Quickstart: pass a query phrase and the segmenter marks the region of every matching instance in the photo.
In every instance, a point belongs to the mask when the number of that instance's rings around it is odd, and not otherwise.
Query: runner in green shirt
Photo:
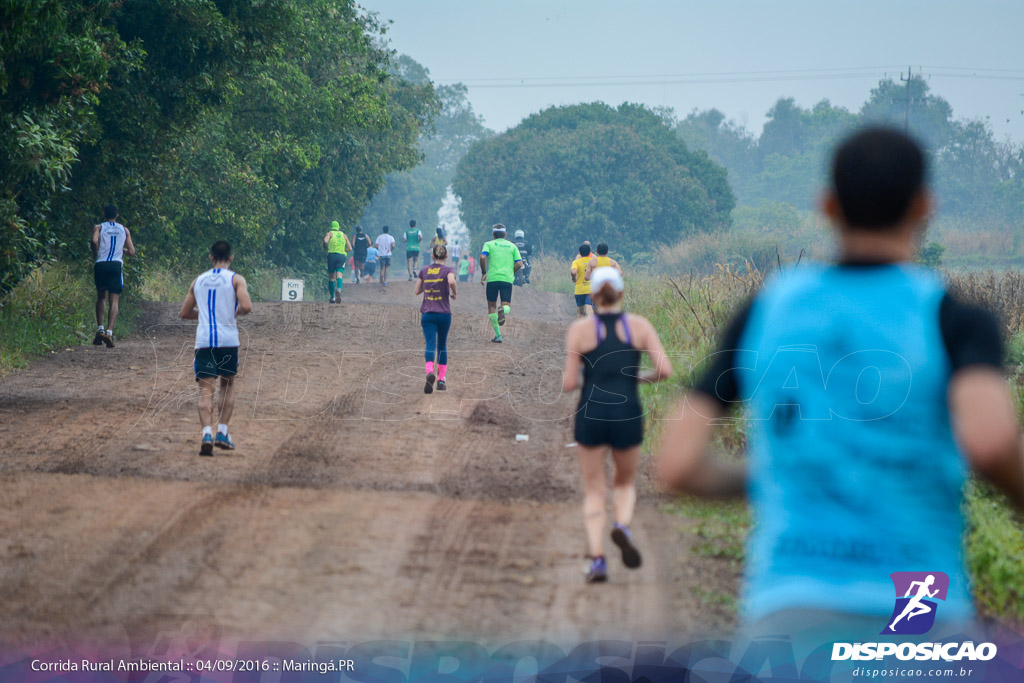
[[[497,343],[503,342],[500,330],[510,312],[510,304],[514,277],[514,273],[524,265],[518,248],[505,238],[507,228],[501,223],[492,226],[493,240],[484,245],[480,253],[481,284],[486,284],[486,291],[489,319],[495,332],[492,342]],[[499,309],[497,304],[500,295],[502,305]]]
[[[420,242],[422,238],[422,234],[416,226],[416,220],[410,220],[409,224],[410,228],[403,233],[403,241],[406,246],[407,265],[408,269],[409,281],[415,280],[414,273],[419,273],[417,268],[420,251]]]
[[[330,230],[325,236],[323,240],[324,247],[327,252],[328,286],[330,295],[329,302],[334,303],[340,303],[341,291],[344,277],[338,278],[338,273],[343,273],[347,259],[347,253],[353,247],[348,237],[341,229],[338,221],[332,221]]]
[[[467,282],[469,278],[470,266],[470,261],[468,255],[463,254],[458,264],[458,270],[459,282]]]

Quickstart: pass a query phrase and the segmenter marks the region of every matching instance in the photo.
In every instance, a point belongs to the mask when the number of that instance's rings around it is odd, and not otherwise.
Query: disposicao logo
[[[926,633],[933,627],[938,607],[936,600],[945,601],[949,584],[949,578],[944,572],[895,572],[890,575],[896,592],[896,597],[894,609],[887,626],[879,633],[884,634],[920,635]]]
[[[929,572],[894,572],[890,576],[894,585],[896,597],[893,611],[880,635],[922,635],[932,629],[936,619],[939,601],[946,601],[950,578],[943,572],[933,571]],[[971,641],[959,642],[897,642],[833,643],[832,660],[880,660],[893,655],[900,660],[989,661],[997,655],[997,646],[989,642],[976,644]]]

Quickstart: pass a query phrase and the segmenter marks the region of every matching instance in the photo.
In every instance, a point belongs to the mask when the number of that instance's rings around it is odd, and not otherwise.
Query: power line
[[[485,81],[546,81],[555,80],[562,81],[585,80],[630,79],[665,79],[715,77],[755,76],[766,75],[811,74],[820,74],[850,71],[875,71],[900,68],[896,65],[879,66],[837,67],[798,69],[763,70],[745,71],[728,71],[633,75],[575,76],[496,77],[476,77],[456,79],[452,78],[443,78],[435,79],[436,82],[458,82],[465,83]]]

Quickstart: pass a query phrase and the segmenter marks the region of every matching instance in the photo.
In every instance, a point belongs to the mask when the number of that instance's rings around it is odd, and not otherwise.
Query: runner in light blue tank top
[[[971,588],[962,553],[964,485],[969,468],[990,481],[1024,509],[1024,463],[1015,406],[1003,375],[1002,329],[991,313],[950,296],[938,276],[913,264],[930,208],[923,152],[909,137],[889,129],[866,129],[847,139],[836,152],[825,210],[837,229],[841,262],[835,265],[800,265],[777,274],[735,317],[694,390],[669,415],[657,459],[660,478],[670,487],[702,496],[749,495],[754,519],[748,542],[742,605],[747,634],[785,636],[804,653],[841,638],[867,642],[930,632],[929,639],[956,633],[972,618]],[[744,467],[709,456],[714,421],[742,404],[749,444]]]

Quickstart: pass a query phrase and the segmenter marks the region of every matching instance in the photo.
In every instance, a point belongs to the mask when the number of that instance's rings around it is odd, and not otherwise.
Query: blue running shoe
[[[202,439],[201,446],[199,453],[202,456],[212,456],[214,443],[213,436],[209,434],[205,434]]]
[[[592,558],[590,566],[585,578],[587,583],[599,583],[607,581],[607,565],[604,555]]]
[[[634,569],[639,567],[642,563],[641,556],[634,542],[628,526],[619,523],[615,523],[611,535],[611,539],[620,549],[622,553],[622,561],[627,568]]]
[[[235,450],[235,445],[229,435],[218,432],[214,440],[214,445],[220,448],[228,450]]]

